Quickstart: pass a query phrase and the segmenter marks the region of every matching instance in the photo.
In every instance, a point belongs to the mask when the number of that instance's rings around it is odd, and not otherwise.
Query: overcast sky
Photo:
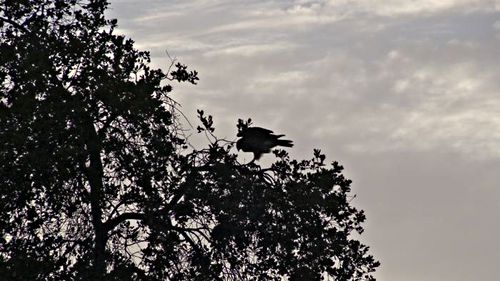
[[[199,0],[194,1],[126,0],[111,0],[110,16],[119,19],[119,31],[135,40],[137,48],[151,51],[154,65],[166,69],[169,63],[165,50],[200,73],[200,81],[198,86],[174,86],[173,98],[182,103],[184,112],[194,123],[197,107],[214,116],[217,136],[235,139],[237,118],[253,118],[254,124],[285,134],[296,143],[290,154],[296,158],[310,158],[313,148],[321,148],[329,161],[338,160],[346,168],[345,172],[353,181],[353,191],[357,196],[353,203],[368,214],[363,241],[371,247],[371,253],[383,263],[375,275],[380,281],[499,281],[500,244],[500,0],[325,0],[249,1]],[[263,161],[273,161],[269,154]],[[243,155],[248,161],[252,155]]]

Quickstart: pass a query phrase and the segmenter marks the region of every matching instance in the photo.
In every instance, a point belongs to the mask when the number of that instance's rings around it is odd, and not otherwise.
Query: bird
[[[262,154],[271,152],[271,149],[277,146],[289,147],[293,147],[293,144],[291,140],[279,139],[284,136],[283,134],[279,135],[275,135],[273,131],[264,128],[258,127],[248,127],[240,130],[237,135],[239,138],[236,143],[236,147],[238,151],[241,150],[245,152],[252,152],[254,155],[254,159],[251,161],[259,160]]]

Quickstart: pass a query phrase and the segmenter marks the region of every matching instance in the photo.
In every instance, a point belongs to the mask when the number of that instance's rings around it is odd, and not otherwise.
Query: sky
[[[353,180],[354,205],[365,211],[367,216],[362,241],[371,247],[371,253],[382,263],[375,274],[378,280],[389,281],[497,281],[500,258],[500,95],[500,1],[474,0],[302,0],[272,1],[250,0],[242,1],[210,0],[175,1],[163,0],[111,0],[110,17],[118,18],[119,32],[135,40],[138,49],[151,51],[153,66],[166,70],[170,62],[166,52],[199,72],[200,81],[196,86],[174,84],[173,98],[182,104],[183,112],[196,127],[196,108],[214,116],[217,136],[235,140],[237,118],[252,118],[254,125],[268,128],[293,140],[296,146],[289,150],[292,157],[302,159],[311,157],[313,148],[321,148],[329,161],[339,161],[345,168],[345,174]],[[273,162],[273,155],[265,155],[262,164]],[[250,161],[253,156],[241,153],[242,160]],[[202,147],[203,141],[193,136],[193,141]]]

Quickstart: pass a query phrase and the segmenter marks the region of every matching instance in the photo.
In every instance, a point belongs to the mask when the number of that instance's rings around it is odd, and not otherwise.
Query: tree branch
[[[12,25],[26,33],[31,33],[31,31],[22,25],[8,18],[7,18],[0,16],[0,20],[4,22],[8,23]]]
[[[140,220],[145,221],[147,217],[144,213],[138,213],[131,212],[127,213],[123,213],[114,218],[110,219],[104,223],[104,228],[108,231],[112,230],[115,227],[121,223],[127,220]]]

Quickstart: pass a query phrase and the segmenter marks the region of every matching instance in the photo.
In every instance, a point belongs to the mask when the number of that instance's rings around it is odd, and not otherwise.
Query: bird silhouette
[[[293,144],[291,140],[279,139],[285,135],[276,135],[270,130],[264,128],[258,127],[247,127],[240,130],[237,135],[237,136],[241,138],[237,140],[236,145],[237,151],[241,150],[245,152],[251,152],[254,154],[254,158],[252,162],[259,159],[262,155],[262,154],[271,152],[271,149],[277,146],[289,147],[293,147]]]

